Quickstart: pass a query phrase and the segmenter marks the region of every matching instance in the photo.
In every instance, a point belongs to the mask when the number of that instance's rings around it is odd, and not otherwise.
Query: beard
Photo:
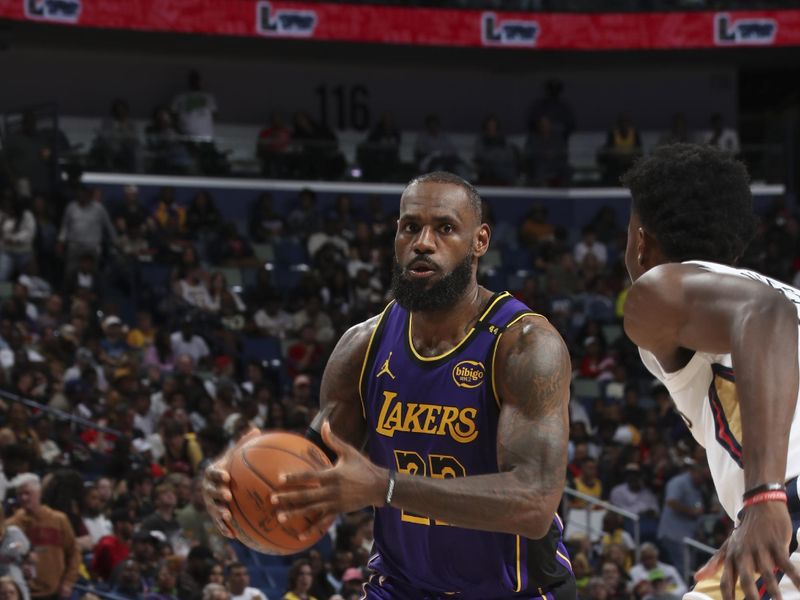
[[[392,279],[392,294],[401,307],[412,312],[439,312],[453,307],[463,296],[472,279],[472,267],[473,253],[469,252],[465,257],[451,272],[446,274],[438,281],[431,283],[426,280],[415,280],[408,277],[395,258]]]

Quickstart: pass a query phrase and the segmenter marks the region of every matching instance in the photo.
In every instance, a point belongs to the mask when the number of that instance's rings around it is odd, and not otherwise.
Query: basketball
[[[293,517],[284,523],[279,523],[275,508],[271,501],[272,493],[278,491],[280,474],[322,469],[331,466],[330,459],[315,445],[300,435],[284,432],[269,432],[254,438],[235,450],[228,465],[232,498],[229,504],[235,536],[242,543],[257,551],[270,554],[281,555],[297,553],[313,545],[325,534],[333,519],[321,525],[316,533],[301,541],[297,535],[307,529],[312,519],[302,516]]]

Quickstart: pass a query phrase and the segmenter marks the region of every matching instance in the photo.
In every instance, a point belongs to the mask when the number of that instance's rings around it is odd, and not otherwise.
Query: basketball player
[[[732,267],[744,251],[754,230],[752,201],[745,167],[729,155],[708,147],[678,144],[657,149],[651,157],[639,162],[623,179],[633,198],[625,261],[633,283],[625,305],[624,331],[638,345],[645,365],[668,389],[696,440],[706,449],[710,470],[721,505],[738,525],[726,543],[696,575],[697,585],[683,597],[695,600],[723,599],[798,598],[797,531],[800,521],[797,476],[800,472],[800,415],[795,411],[798,397],[798,319],[800,291],[757,273]]]
[[[363,589],[368,600],[415,600],[457,597],[463,600],[576,598],[570,563],[561,539],[563,524],[555,513],[565,482],[571,361],[564,343],[552,325],[506,293],[493,293],[476,284],[477,261],[489,249],[490,229],[481,219],[481,201],[474,187],[456,176],[439,172],[412,180],[402,195],[395,244],[394,301],[379,315],[348,330],[339,341],[324,372],[321,393],[324,416],[317,419],[308,434],[337,461],[331,470],[286,475],[285,482],[296,488],[274,494],[272,500],[285,516],[301,513],[311,520],[306,534],[319,529],[319,523],[331,515],[375,506],[375,554],[368,564],[375,573]],[[219,460],[206,473],[206,493],[209,510],[223,533],[230,534],[228,476]],[[368,458],[358,451],[366,444]]]

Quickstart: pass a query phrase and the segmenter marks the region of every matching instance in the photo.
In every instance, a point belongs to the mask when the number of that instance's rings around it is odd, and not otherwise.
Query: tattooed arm
[[[392,505],[413,512],[440,519],[456,526],[517,534],[533,539],[541,538],[548,532],[564,488],[566,471],[568,432],[568,407],[571,367],[568,352],[562,338],[548,322],[538,316],[521,320],[501,336],[496,359],[496,385],[502,404],[497,434],[497,459],[500,473],[444,480],[398,474]]]
[[[497,353],[495,379],[502,404],[497,433],[497,453],[498,473],[447,479],[437,479],[397,473],[391,506],[461,527],[516,534],[537,540],[548,533],[565,483],[568,430],[568,403],[571,366],[566,346],[553,327],[542,318],[525,318],[505,332],[500,339]],[[303,513],[309,520],[308,533],[329,516],[369,506],[384,506],[389,473],[368,460],[352,445],[340,439],[326,423],[322,428],[322,439],[339,456],[335,467],[324,471],[288,474],[283,481],[289,486],[306,486],[312,489],[274,493],[272,500],[280,508],[279,519]]]

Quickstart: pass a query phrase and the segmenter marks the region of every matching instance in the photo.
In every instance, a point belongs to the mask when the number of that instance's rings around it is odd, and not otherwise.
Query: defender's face
[[[476,218],[466,191],[457,185],[426,182],[412,185],[403,193],[395,241],[396,258],[405,278],[415,281],[428,281],[428,287],[450,273],[465,260],[471,249],[475,251],[476,234],[481,225]],[[485,250],[475,255],[484,254]]]

